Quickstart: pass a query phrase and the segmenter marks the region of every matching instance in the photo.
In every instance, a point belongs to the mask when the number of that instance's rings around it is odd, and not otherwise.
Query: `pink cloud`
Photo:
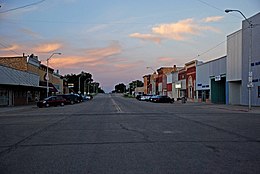
[[[34,48],[33,49],[34,52],[39,53],[47,53],[55,51],[61,48],[62,46],[62,44],[60,43],[44,43],[46,44],[42,44]]]
[[[152,32],[155,34],[157,34],[165,38],[167,38],[177,40],[185,40],[189,37],[187,36],[198,35],[199,35],[201,31],[207,30],[216,31],[213,27],[207,26],[202,26],[195,22],[193,19],[189,18],[189,19],[182,20],[176,23],[166,24],[162,24],[158,26],[152,28]]]
[[[157,59],[157,61],[162,62],[170,62],[174,60],[174,58],[166,57],[161,57]]]
[[[115,42],[111,44],[107,47],[101,48],[89,49],[85,51],[87,56],[88,57],[99,58],[103,58],[107,57],[121,53],[121,46],[116,42]]]
[[[210,22],[216,22],[221,20],[225,17],[223,16],[211,16],[213,17],[209,17],[202,19],[202,21],[207,23]]]
[[[0,48],[1,51],[15,51],[22,48],[17,44],[13,44],[13,45],[8,46],[10,47]]]
[[[143,40],[154,41],[152,42],[160,43],[162,39],[162,38],[155,35],[149,34],[134,33],[129,35],[129,36],[133,38],[137,38]]]
[[[198,22],[194,21],[195,20],[191,18],[187,18],[189,19],[182,20],[175,23],[161,24],[151,28],[151,33],[147,34],[134,33],[129,35],[130,37],[144,40],[151,41],[158,43],[160,43],[162,39],[169,39],[181,41],[189,39],[190,37],[196,35],[200,35],[203,31],[207,31],[220,32],[215,28],[210,26],[206,26],[202,25]],[[214,17],[216,18],[211,17],[213,18],[208,18],[207,21],[214,21],[219,20],[222,18],[220,17]]]
[[[111,63],[111,56],[114,56],[120,54],[122,50],[120,45],[116,42],[115,42],[104,48],[98,48],[83,50],[83,54],[79,56],[73,56],[75,55],[63,57],[62,56],[51,60],[53,64],[55,64],[57,68],[69,68],[85,66],[90,67],[97,67],[98,65],[109,64]]]

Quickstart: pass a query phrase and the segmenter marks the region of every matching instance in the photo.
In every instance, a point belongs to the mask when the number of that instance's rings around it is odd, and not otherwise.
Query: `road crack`
[[[127,127],[121,123],[119,123],[119,124],[121,128],[121,129],[132,132],[136,133],[142,136],[143,138],[146,142],[153,142],[148,138],[150,137],[146,134],[145,134],[143,130],[133,129],[132,129],[128,127]]]

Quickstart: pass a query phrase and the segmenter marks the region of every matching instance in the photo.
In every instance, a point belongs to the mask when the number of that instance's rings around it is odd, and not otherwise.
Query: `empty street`
[[[255,107],[252,112],[247,112],[245,107],[206,104],[202,103],[160,103],[142,102],[132,98],[125,98],[119,94],[98,94],[93,100],[84,102],[78,104],[44,108],[37,108],[36,105],[8,108],[0,108],[0,174],[30,174],[34,173],[41,174],[49,173],[78,174],[94,173],[99,174],[105,173],[114,174],[128,174],[145,173],[149,174],[170,173],[260,173],[260,114]]]

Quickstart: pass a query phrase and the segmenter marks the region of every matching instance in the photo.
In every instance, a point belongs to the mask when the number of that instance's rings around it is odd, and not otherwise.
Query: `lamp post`
[[[48,98],[49,88],[49,76],[48,67],[49,61],[55,54],[60,55],[62,54],[60,53],[52,53],[50,57],[48,58],[47,59],[47,67],[46,78],[47,86],[46,84],[47,90],[47,95],[46,95]]]
[[[248,91],[248,109],[251,110],[251,99],[252,89],[253,85],[252,80],[253,77],[251,68],[252,56],[252,32],[253,26],[252,22],[248,20],[242,12],[238,10],[226,9],[225,12],[227,13],[232,12],[236,12],[240,13],[247,22],[249,24],[250,32],[250,39],[249,48],[248,65],[248,85],[247,83]]]
[[[151,89],[152,87],[152,94],[156,94],[157,93],[156,86],[156,81],[154,77],[154,75],[157,75],[157,72],[151,67],[147,67],[145,68],[153,70],[154,73],[152,74],[153,82],[151,85],[152,85]]]
[[[83,72],[82,71],[79,77],[79,83],[78,94],[80,94],[81,93],[80,88],[80,80],[82,76],[85,76],[85,73]]]
[[[145,68],[153,70],[155,74],[157,74],[155,70],[151,67],[147,67]]]

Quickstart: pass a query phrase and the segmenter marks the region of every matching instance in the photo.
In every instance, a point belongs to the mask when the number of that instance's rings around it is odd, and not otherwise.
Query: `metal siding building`
[[[225,103],[226,99],[226,56],[220,58],[198,65],[197,64],[196,75],[196,94],[199,101],[203,101],[210,100],[214,103]]]
[[[242,30],[238,30],[240,31],[235,32],[228,36],[227,37],[227,71],[228,93],[228,104],[241,104],[241,97],[242,75]]]
[[[32,92],[39,88],[39,76],[35,74],[10,68],[5,66],[0,65],[0,106],[8,106],[26,104],[32,100],[33,100],[31,91]]]
[[[248,22],[244,20],[242,23],[242,29],[232,34],[227,37],[227,77],[229,96],[229,104],[249,105],[249,97],[247,85],[248,85],[249,69],[249,64],[250,42],[251,39],[250,34],[250,30]],[[251,98],[252,106],[260,106],[260,24],[260,13],[258,13],[247,20],[252,22],[253,26],[252,31],[252,51],[251,68],[253,76],[253,84]]]
[[[260,54],[260,13],[257,14],[248,19],[253,24],[252,33],[252,49],[251,68],[253,76],[253,85],[251,97],[252,106],[260,106]],[[244,105],[248,105],[248,90],[247,86],[248,82],[248,72],[249,64],[248,66],[249,61],[248,60],[250,48],[250,30],[248,22],[244,20],[242,24],[243,35],[242,38],[242,57],[243,55],[242,64],[243,68],[242,66],[243,71],[242,76],[242,93],[241,104]]]

